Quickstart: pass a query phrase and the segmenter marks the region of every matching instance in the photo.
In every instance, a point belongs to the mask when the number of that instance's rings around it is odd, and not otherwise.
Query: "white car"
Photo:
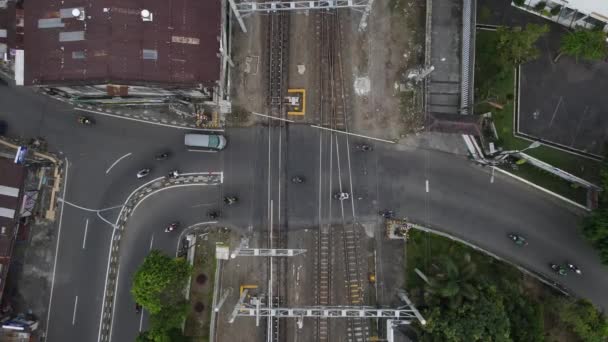
[[[189,133],[185,135],[184,142],[186,146],[189,151],[210,152],[216,152],[221,150],[225,148],[227,142],[225,136],[218,134],[209,134]]]

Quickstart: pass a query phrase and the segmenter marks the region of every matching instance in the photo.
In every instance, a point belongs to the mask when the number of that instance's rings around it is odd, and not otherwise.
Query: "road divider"
[[[128,219],[139,205],[143,201],[150,196],[161,191],[172,188],[190,186],[220,185],[223,180],[223,172],[205,172],[186,175],[182,175],[176,178],[161,177],[150,181],[135,189],[127,198],[124,203],[116,221],[109,248],[108,263],[102,303],[98,336],[98,342],[109,342],[112,334],[113,320],[113,313],[115,305],[119,273],[120,242]]]

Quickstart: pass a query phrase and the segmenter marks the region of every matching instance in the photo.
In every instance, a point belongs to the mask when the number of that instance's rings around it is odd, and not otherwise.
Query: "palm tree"
[[[446,255],[442,255],[437,261],[437,271],[430,276],[429,275],[426,289],[429,294],[437,296],[441,300],[446,300],[450,306],[458,306],[465,300],[476,300],[478,296],[478,290],[474,284],[474,277],[476,274],[476,264],[472,262],[470,254],[466,253],[461,261],[458,263]]]
[[[607,54],[606,35],[602,30],[596,29],[594,30],[579,29],[568,33],[562,38],[560,50],[558,54],[554,59],[556,63],[563,54],[569,55],[576,58],[577,62],[579,58],[591,60],[600,60],[606,58]]]

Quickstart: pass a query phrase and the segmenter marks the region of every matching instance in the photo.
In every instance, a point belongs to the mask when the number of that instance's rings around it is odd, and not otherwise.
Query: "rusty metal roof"
[[[66,0],[62,1],[28,0],[25,4],[25,85],[36,85],[103,84],[107,83],[173,86],[192,86],[200,83],[209,84],[218,80],[220,71],[219,44],[218,38],[221,34],[221,0]],[[144,20],[142,10],[149,11],[152,20]]]

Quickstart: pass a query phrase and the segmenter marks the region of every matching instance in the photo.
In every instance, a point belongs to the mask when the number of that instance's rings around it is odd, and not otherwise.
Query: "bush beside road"
[[[414,326],[420,341],[530,341],[605,341],[608,337],[608,322],[605,316],[589,302],[562,295],[539,281],[528,276],[513,267],[462,244],[437,235],[412,229],[405,248],[406,258],[406,289],[428,323],[425,327]],[[414,271],[417,267],[428,279],[428,284]]]

